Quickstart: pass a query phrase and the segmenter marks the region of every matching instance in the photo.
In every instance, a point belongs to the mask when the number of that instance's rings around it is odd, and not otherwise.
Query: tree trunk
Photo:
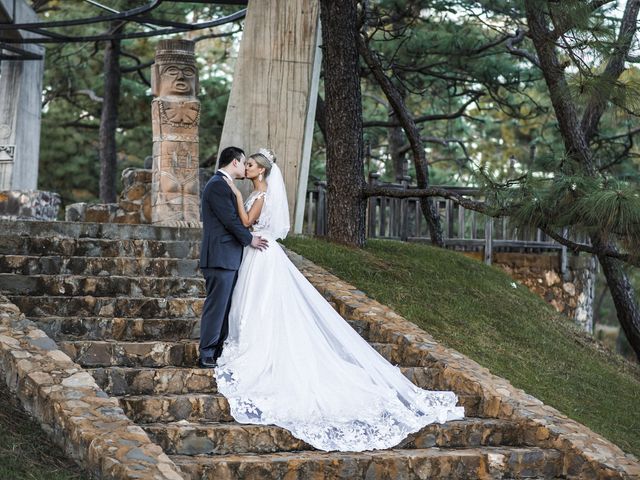
[[[589,140],[594,134],[605,107],[602,98],[592,98],[587,104],[583,121],[579,120],[577,104],[570,91],[568,83],[547,23],[547,16],[537,0],[525,0],[526,15],[530,33],[548,89],[567,155],[578,163],[583,172],[595,178],[599,174],[593,161],[593,155],[589,145]],[[621,262],[603,254],[598,254],[598,259],[603,269],[616,309],[618,319],[639,361],[640,359],[640,313],[635,292]],[[623,17],[619,38],[604,74],[608,83],[616,80],[623,71],[624,60],[629,50],[635,27],[640,9],[639,0],[628,0]],[[616,250],[616,244],[607,239],[606,232],[597,232],[591,235],[592,244],[602,250]],[[603,97],[602,92],[598,91],[595,97]],[[607,93],[604,100],[611,94]]]
[[[99,133],[99,152],[101,169],[100,180],[100,200],[105,203],[114,203],[116,199],[116,182],[117,160],[116,132],[118,116],[118,106],[120,91],[121,74],[119,65],[120,49],[120,40],[112,40],[107,42],[104,55],[104,66],[103,70],[105,80],[103,101]]]
[[[365,203],[362,193],[364,186],[363,142],[361,94],[356,36],[358,35],[357,26],[357,0],[320,0],[322,25],[325,96],[327,155],[326,165],[327,183],[328,238],[333,241],[359,247],[364,246],[365,236]]]
[[[391,158],[394,170],[395,178],[404,178],[407,174],[407,166],[406,153],[403,151],[405,142],[405,136],[401,127],[393,126],[388,128],[389,153]],[[395,120],[395,116],[391,110],[389,117],[391,121]]]
[[[607,281],[616,310],[618,319],[628,341],[635,353],[637,358],[640,360],[640,310],[635,300],[635,291],[629,280],[627,275],[623,268],[623,263],[615,259],[602,255],[598,257]]]

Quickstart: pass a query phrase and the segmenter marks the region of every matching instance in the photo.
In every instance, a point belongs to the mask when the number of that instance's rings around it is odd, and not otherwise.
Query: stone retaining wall
[[[68,205],[65,210],[65,220],[73,222],[106,223],[141,224],[152,224],[151,194],[153,169],[126,168],[122,173],[123,190],[119,196],[117,203],[98,204],[84,203],[76,203]],[[212,174],[207,170],[201,168],[199,172],[200,191],[201,193]]]
[[[120,195],[117,203],[99,204],[77,203],[66,206],[65,220],[75,222],[145,224],[151,224],[151,184],[152,170],[129,168],[122,171],[123,190]]]
[[[561,274],[560,256],[556,253],[535,253],[494,252],[492,264],[499,267],[515,280],[524,285],[551,305],[557,311],[573,319],[578,326],[586,332],[593,333],[593,303],[595,292],[595,261],[592,256],[586,255],[577,256],[573,255],[569,256],[565,274]],[[482,261],[482,254],[474,252],[462,252],[467,256]]]
[[[56,193],[46,191],[32,190],[6,190],[0,192],[0,218],[8,220],[20,220],[25,219],[30,220],[51,221],[56,220],[61,202],[60,196]]]
[[[433,379],[437,388],[454,391],[459,394],[480,395],[479,416],[513,420],[523,424],[528,444],[561,450],[564,454],[564,474],[578,478],[619,479],[640,479],[640,464],[634,456],[623,452],[620,448],[576,421],[570,419],[557,410],[544,404],[536,398],[513,386],[506,380],[490,373],[487,369],[456,351],[442,346],[425,332],[387,307],[369,298],[362,292],[295,253],[288,252],[290,258],[306,277],[337,309],[345,319],[358,321],[370,342],[389,342],[396,345],[401,359],[411,359],[412,364],[429,366],[433,371]]]
[[[22,315],[16,306],[0,295],[0,371],[10,389],[17,395],[25,409],[36,418],[53,440],[62,446],[66,452],[94,477],[108,479],[179,480],[183,478],[178,469],[158,445],[152,443],[147,434],[126,416],[115,398],[111,398],[98,387],[93,377],[72,361],[66,354],[59,350],[55,342]]]

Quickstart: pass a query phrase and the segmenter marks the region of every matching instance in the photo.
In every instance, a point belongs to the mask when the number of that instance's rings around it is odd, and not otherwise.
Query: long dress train
[[[228,399],[233,417],[240,423],[276,425],[287,429],[296,437],[321,450],[359,451],[394,447],[408,435],[431,423],[459,419],[464,416],[464,408],[456,406],[457,398],[453,392],[427,391],[414,386],[397,368],[388,362],[350,327],[295,267],[275,240],[281,234],[270,228],[270,220],[274,217],[272,209],[281,207],[269,191],[255,231],[269,240],[269,249],[262,251],[246,247],[233,297],[229,321],[229,333],[215,373],[219,391]],[[256,196],[255,191],[247,200],[245,207],[249,209]]]

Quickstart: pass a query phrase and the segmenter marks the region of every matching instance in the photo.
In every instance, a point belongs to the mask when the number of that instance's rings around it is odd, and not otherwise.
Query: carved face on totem
[[[178,95],[183,95],[190,96],[195,94],[197,77],[196,69],[192,65],[180,64],[171,64],[167,65],[161,65],[159,68],[160,75],[158,92],[159,96]]]
[[[176,96],[187,97],[196,95],[198,90],[198,73],[194,49],[195,45],[192,41],[173,39],[173,40],[160,40],[156,49],[155,62],[152,68],[152,86],[153,94],[157,97]]]

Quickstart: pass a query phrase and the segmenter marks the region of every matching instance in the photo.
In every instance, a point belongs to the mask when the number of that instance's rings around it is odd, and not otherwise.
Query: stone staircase
[[[164,450],[188,479],[385,479],[430,478],[464,479],[481,478],[567,478],[563,452],[532,441],[535,437],[522,422],[495,418],[483,418],[479,397],[462,393],[459,400],[465,407],[466,419],[441,425],[430,425],[390,450],[358,453],[320,452],[292,436],[288,431],[274,426],[241,425],[232,419],[226,399],[218,393],[211,370],[196,368],[199,317],[203,301],[204,282],[198,270],[199,230],[160,228],[144,226],[50,222],[17,222],[0,224],[0,290],[56,342],[77,363],[89,371],[107,394],[117,398],[127,416],[142,427]],[[400,366],[405,375],[422,388],[436,388],[433,365],[405,354],[396,343],[371,343],[386,359]],[[355,321],[351,325],[367,339],[368,333],[365,325]]]

